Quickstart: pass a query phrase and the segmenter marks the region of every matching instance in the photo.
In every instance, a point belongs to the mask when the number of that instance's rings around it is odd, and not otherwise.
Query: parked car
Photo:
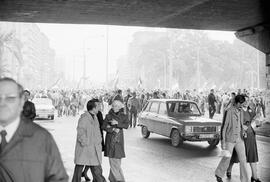
[[[175,99],[153,99],[149,100],[143,109],[138,118],[138,125],[141,126],[141,133],[144,138],[148,138],[150,135],[150,133],[154,133],[171,138],[171,144],[176,147],[183,143],[185,141],[207,141],[212,147],[218,145],[220,137],[221,122],[203,117],[196,103],[192,101],[186,101]]]
[[[31,101],[35,104],[36,112],[36,118],[42,118],[54,120],[54,113],[55,109],[52,103],[52,100],[48,98],[35,98]]]

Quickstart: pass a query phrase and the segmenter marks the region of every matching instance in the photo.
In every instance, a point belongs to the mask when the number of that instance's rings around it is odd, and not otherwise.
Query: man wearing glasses
[[[57,146],[52,136],[47,130],[32,122],[26,122],[21,116],[21,112],[24,104],[23,89],[17,82],[10,78],[0,78],[0,181],[41,182],[67,182],[68,178]]]
[[[248,177],[245,147],[243,138],[245,137],[245,133],[243,129],[244,116],[243,113],[242,106],[245,102],[245,97],[242,95],[236,95],[234,105],[227,110],[226,119],[225,117],[224,125],[221,132],[222,137],[221,140],[221,149],[229,151],[231,155],[232,154],[234,147],[236,151],[239,158],[240,164],[240,178],[241,182],[245,182],[249,181]],[[222,177],[224,176],[227,169],[229,165],[231,157],[229,156],[224,156],[221,160],[215,172],[215,174],[217,182],[222,182]]]

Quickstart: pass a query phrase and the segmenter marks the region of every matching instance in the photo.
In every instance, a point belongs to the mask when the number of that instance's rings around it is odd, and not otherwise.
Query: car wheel
[[[145,138],[148,138],[150,136],[150,132],[148,130],[146,126],[142,126],[141,129],[142,136]]]
[[[54,120],[54,116],[55,115],[51,116],[51,120]]]
[[[180,135],[179,131],[175,129],[174,129],[171,134],[171,142],[172,146],[177,147],[184,142],[183,141],[183,140],[181,136]]]
[[[218,145],[219,143],[219,139],[215,139],[208,141],[208,142],[211,147],[214,147]]]

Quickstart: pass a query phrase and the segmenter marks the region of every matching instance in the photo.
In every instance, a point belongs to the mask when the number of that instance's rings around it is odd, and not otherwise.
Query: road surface
[[[169,139],[155,134],[151,134],[149,139],[142,139],[140,132],[140,127],[136,128],[132,128],[125,131],[125,146],[127,158],[123,159],[122,165],[125,176],[127,182],[158,182],[162,181],[167,182],[215,182],[214,171],[219,162],[220,145],[213,149],[209,149],[207,142],[186,142],[181,146],[177,148],[171,147]],[[36,120],[35,122],[48,129],[53,135],[58,145],[63,159],[64,163],[71,180],[74,167],[74,153],[76,137],[76,129],[78,117],[67,117],[57,118],[53,121],[45,120]],[[268,138],[264,138],[264,140],[258,140],[259,160],[259,176],[263,182],[270,182],[270,143]],[[233,169],[231,182],[239,182],[239,165],[236,163]],[[103,158],[103,167],[104,175],[107,179],[109,172],[109,163],[107,158]],[[224,181],[229,181],[225,176]],[[90,171],[88,176],[91,176]]]

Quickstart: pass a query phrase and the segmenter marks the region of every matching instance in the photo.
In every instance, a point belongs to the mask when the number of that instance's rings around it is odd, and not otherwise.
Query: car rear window
[[[200,112],[196,104],[195,103],[183,102],[170,102],[172,103],[168,103],[168,109],[170,113],[177,114],[181,114],[196,115],[200,115]]]
[[[152,104],[151,104],[149,112],[156,113],[158,112],[159,103],[157,102],[152,102]]]
[[[166,103],[160,103],[159,112],[159,114],[163,115],[167,115],[167,110]]]

